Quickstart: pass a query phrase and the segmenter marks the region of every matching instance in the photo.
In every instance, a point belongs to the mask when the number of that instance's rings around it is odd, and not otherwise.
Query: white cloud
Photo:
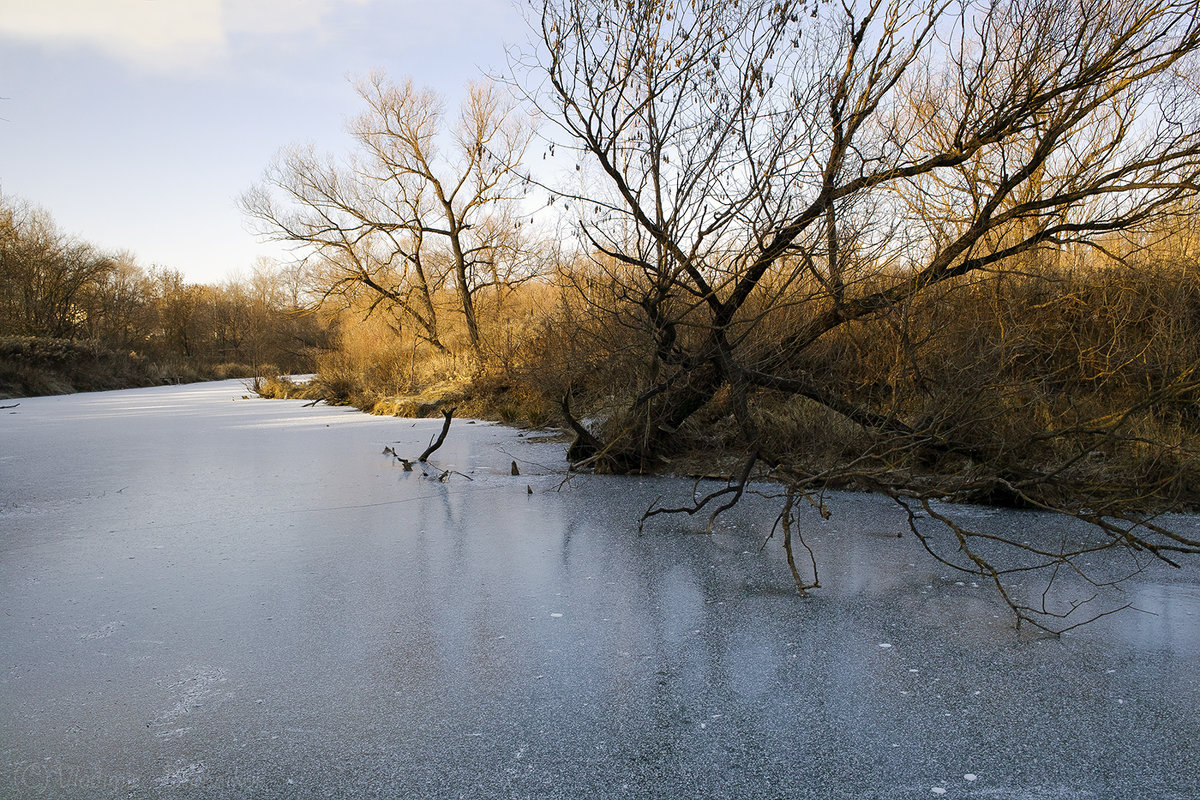
[[[318,28],[331,13],[335,13],[340,7],[369,5],[374,0],[225,0],[223,7],[230,32],[262,35],[303,31]]]
[[[141,68],[164,72],[217,66],[228,57],[233,34],[267,35],[296,33],[318,28],[326,17],[339,6],[364,4],[371,0],[0,0],[0,36],[35,42],[58,48],[83,47],[98,50],[110,57]]]
[[[0,0],[0,34],[61,48],[82,46],[97,49],[112,57],[143,67],[167,70],[219,61],[227,50],[227,33],[223,26],[221,0],[189,0],[171,2],[166,0],[43,0],[37,3],[26,0]]]

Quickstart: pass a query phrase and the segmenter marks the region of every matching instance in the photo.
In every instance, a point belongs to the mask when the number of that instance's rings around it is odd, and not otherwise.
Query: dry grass
[[[1195,502],[1200,495],[1200,387],[1195,370],[1200,362],[1200,273],[1194,260],[1133,257],[1122,264],[1022,265],[937,286],[909,304],[835,329],[800,353],[781,353],[778,344],[821,308],[817,288],[803,280],[765,289],[736,324],[738,358],[813,379],[850,402],[872,409],[913,432],[905,438],[870,430],[810,399],[757,389],[748,395],[750,419],[770,449],[803,473],[850,476],[867,471],[905,476],[944,476],[948,486],[988,472],[1007,480],[1038,473],[1056,476],[1030,492],[1077,492],[1102,497],[1111,487],[1144,487],[1148,503]],[[440,352],[374,318],[342,317],[337,347],[319,357],[317,378],[305,394],[391,416],[431,416],[452,405],[462,414],[529,426],[559,421],[558,403],[567,396],[577,417],[588,417],[598,436],[611,440],[639,429],[638,395],[662,377],[647,322],[610,280],[577,272],[551,281],[528,284],[482,302],[485,345],[481,353],[467,351],[449,316],[444,340],[460,345]],[[727,393],[722,391],[674,435],[666,466],[724,463],[745,450]],[[702,334],[684,325],[680,339]]]

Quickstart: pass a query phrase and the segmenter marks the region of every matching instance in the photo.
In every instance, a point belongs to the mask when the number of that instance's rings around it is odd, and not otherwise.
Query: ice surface
[[[963,592],[908,538],[890,536],[906,524],[894,504],[866,495],[831,493],[832,520],[802,519],[821,566],[821,590],[797,597],[776,538],[762,549],[778,509],[766,498],[750,497],[709,537],[701,520],[655,518],[638,538],[636,519],[657,497],[683,501],[692,482],[645,478],[579,477],[562,486],[563,447],[494,425],[457,420],[427,472],[405,472],[385,447],[406,458],[422,451],[442,421],[390,419],[289,401],[244,400],[240,382],[22,400],[0,424],[0,798],[458,797],[621,798],[915,798],[961,774],[952,795],[1020,800],[1075,797],[1195,799],[1200,731],[1200,635],[1194,622],[1200,599],[1193,573],[1148,568],[1127,587],[1134,604],[1154,614],[1116,615],[1058,640],[1019,632],[988,591]],[[1054,522],[988,510],[970,521],[1056,536]]]

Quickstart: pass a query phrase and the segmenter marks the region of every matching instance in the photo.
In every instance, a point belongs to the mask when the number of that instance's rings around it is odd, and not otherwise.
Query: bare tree
[[[600,180],[578,191],[559,190],[578,210],[577,230],[626,311],[636,311],[652,345],[650,374],[617,438],[588,447],[593,462],[618,470],[646,468],[671,451],[681,426],[719,398],[737,419],[749,464],[735,481],[739,491],[760,461],[801,491],[838,477],[889,491],[923,520],[943,518],[930,503],[935,497],[1004,495],[1014,502],[1068,513],[1094,523],[1102,537],[1051,550],[1023,549],[1019,569],[1040,566],[1055,573],[1100,546],[1123,546],[1169,559],[1172,552],[1200,552],[1200,541],[1177,535],[1133,512],[1144,498],[1136,492],[1058,492],[1062,478],[1123,420],[1089,420],[1051,434],[1076,443],[1056,464],[1016,469],[991,446],[961,435],[964,428],[904,414],[900,406],[849,395],[807,369],[814,354],[853,324],[886,318],[903,329],[905,311],[976,275],[1053,265],[1072,248],[1105,248],[1116,233],[1136,233],[1200,191],[1200,105],[1196,77],[1200,6],[1195,0],[1111,0],[944,3],[939,0],[871,0],[805,4],[757,0],[545,0],[536,23],[542,49],[525,64],[541,78],[532,98],[572,144],[582,170]],[[762,396],[804,398],[872,434],[871,450],[817,474],[775,449],[752,404]],[[954,454],[971,463],[955,486],[925,486],[890,467],[915,452]],[[947,520],[952,535],[947,563],[988,576],[1005,592],[996,549]],[[1194,374],[1166,375],[1130,408],[1196,389]],[[1055,614],[1009,599],[1020,618],[1044,622]],[[719,506],[716,492],[689,508]],[[782,521],[790,521],[795,493],[789,493]]]
[[[202,306],[205,292],[203,286],[189,283],[179,270],[157,267],[151,269],[150,278],[154,284],[158,310],[158,325],[161,341],[167,353],[178,357],[191,358],[201,355],[206,326],[202,318]]]
[[[433,297],[438,288],[426,264],[427,249],[423,247],[423,225],[412,209],[420,207],[420,190],[408,182],[394,181],[389,197],[378,197],[358,180],[358,167],[341,168],[330,159],[320,159],[311,148],[294,147],[284,151],[268,169],[263,184],[253,188],[240,199],[244,210],[262,223],[263,229],[272,237],[299,246],[306,273],[320,289],[323,300],[338,297],[350,302],[365,293],[370,314],[381,308],[414,324],[417,337],[443,351]]]
[[[114,268],[113,260],[90,245],[62,233],[46,211],[0,196],[0,332],[19,335],[76,338],[82,331],[86,316],[83,306],[84,297],[91,289],[105,281]]]
[[[99,341],[119,351],[140,350],[152,335],[154,326],[154,290],[152,282],[138,264],[133,253],[123,250],[112,257],[112,269],[86,291],[84,328],[88,338]]]
[[[323,280],[326,297],[351,292],[366,292],[371,312],[382,306],[415,323],[418,336],[438,349],[445,349],[438,323],[437,293],[444,287],[453,288],[471,346],[478,352],[480,337],[476,306],[479,292],[504,280],[495,255],[505,247],[496,234],[497,219],[508,223],[507,206],[517,188],[516,164],[520,163],[531,131],[492,83],[469,86],[457,123],[448,130],[440,97],[414,87],[411,81],[398,86],[376,73],[357,87],[368,108],[350,126],[361,153],[345,167],[318,157],[309,149],[288,149],[268,170],[263,183],[243,196],[242,206],[274,238],[297,245]]]

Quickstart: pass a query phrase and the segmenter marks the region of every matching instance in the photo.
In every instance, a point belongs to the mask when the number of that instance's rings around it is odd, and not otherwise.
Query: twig
[[[436,477],[438,481],[444,483],[451,475],[457,475],[473,482],[474,478],[467,474],[453,469],[443,469],[430,462],[425,462],[429,466],[438,471],[436,475],[426,471],[422,468],[423,473],[425,477]],[[406,471],[411,471],[411,462],[401,459],[407,466],[405,467]]]

